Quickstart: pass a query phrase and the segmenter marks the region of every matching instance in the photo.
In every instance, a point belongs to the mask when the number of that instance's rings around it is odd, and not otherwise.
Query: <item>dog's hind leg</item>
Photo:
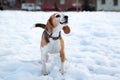
[[[42,67],[42,72],[44,75],[48,75],[48,70],[47,66],[48,54],[45,52],[41,51],[41,55]]]

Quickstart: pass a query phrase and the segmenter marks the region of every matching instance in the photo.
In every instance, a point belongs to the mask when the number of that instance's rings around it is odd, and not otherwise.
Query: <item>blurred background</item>
[[[0,0],[0,10],[19,10],[34,11],[120,11],[120,0]]]

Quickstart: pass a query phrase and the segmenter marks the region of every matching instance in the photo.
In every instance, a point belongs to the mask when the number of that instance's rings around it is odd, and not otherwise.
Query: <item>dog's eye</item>
[[[56,18],[59,18],[60,16],[61,15],[56,15]]]

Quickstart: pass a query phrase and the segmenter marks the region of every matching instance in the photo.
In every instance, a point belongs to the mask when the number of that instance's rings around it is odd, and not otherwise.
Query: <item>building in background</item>
[[[33,3],[34,2],[35,4],[36,0],[0,0],[0,3],[3,5],[4,9],[11,10],[20,10],[22,5],[22,3],[29,3],[29,2]]]
[[[43,9],[46,8],[53,8],[64,11],[67,10],[72,10],[77,11],[75,10],[79,11],[86,10],[91,10],[89,11],[94,10],[95,10],[96,4],[96,0],[36,0],[39,1],[41,6]]]
[[[83,10],[88,11],[102,11],[100,10],[109,11],[120,11],[120,0],[0,0],[0,3],[4,9],[20,10],[22,9],[22,4],[32,4],[30,5],[29,6],[29,7],[34,4],[36,6],[34,7],[38,6],[42,9],[40,10],[49,11],[53,11],[51,10],[60,11],[85,11]]]
[[[72,10],[77,11],[75,10],[79,11],[86,10],[92,10],[90,9],[95,10],[95,3],[96,5],[95,1],[97,0],[0,0],[0,1],[2,4],[3,6],[4,4],[4,9],[5,9],[20,10],[22,6],[23,3],[27,3],[34,4],[37,6],[40,6],[42,10],[60,10],[64,11],[68,10]]]
[[[98,11],[102,10],[105,11],[120,11],[120,0],[97,0],[97,4],[96,9]]]

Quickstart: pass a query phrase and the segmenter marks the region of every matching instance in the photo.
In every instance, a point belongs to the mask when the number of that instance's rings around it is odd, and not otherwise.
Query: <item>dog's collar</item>
[[[61,32],[59,32],[59,36],[57,37],[52,37],[52,34],[54,33],[49,34],[46,30],[43,32],[44,36],[44,37],[47,43],[48,42],[49,44],[49,38],[52,38],[53,40],[57,40],[61,38]]]
[[[61,38],[61,32],[59,32],[59,36],[57,37],[52,37],[52,33],[53,34],[52,32],[49,37],[53,39],[53,40],[57,40]]]

